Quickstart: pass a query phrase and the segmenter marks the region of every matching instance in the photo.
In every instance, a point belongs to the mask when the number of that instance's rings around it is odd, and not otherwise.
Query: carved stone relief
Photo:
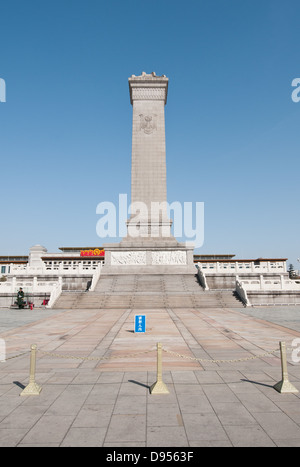
[[[146,265],[146,252],[144,251],[130,252],[131,251],[127,252],[112,252],[111,255],[111,264],[114,265]]]
[[[132,99],[135,100],[164,100],[165,98],[165,94],[166,92],[164,88],[153,88],[149,87],[149,88],[144,87],[142,88],[133,88],[132,91]]]
[[[162,252],[152,252],[152,264],[155,265],[186,265],[187,263],[186,251],[164,251]]]
[[[156,129],[157,128],[156,123],[156,119],[157,115],[146,115],[140,114],[140,129],[142,132],[143,130],[145,134],[149,134],[153,133]]]

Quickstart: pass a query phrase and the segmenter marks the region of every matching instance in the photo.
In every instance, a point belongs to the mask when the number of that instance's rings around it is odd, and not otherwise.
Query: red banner
[[[81,257],[86,257],[84,256],[92,257],[90,256],[104,257],[105,255],[105,251],[102,249],[96,249],[92,250],[82,250],[80,254]]]

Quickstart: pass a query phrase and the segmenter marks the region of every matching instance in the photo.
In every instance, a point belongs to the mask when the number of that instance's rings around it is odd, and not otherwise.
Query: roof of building
[[[93,250],[98,249],[102,250],[103,248],[98,246],[96,247],[88,247],[84,246],[86,247],[60,247],[59,250],[68,252],[72,251],[76,252],[86,250]]]
[[[276,262],[281,261],[279,262],[286,261],[287,261],[287,258],[262,258],[252,259],[238,259],[234,258],[233,260],[232,258],[232,262],[253,262],[257,263],[264,262]],[[218,262],[227,262],[230,260],[226,259],[203,259],[197,260],[194,255],[194,261],[197,262],[211,262],[209,263]]]

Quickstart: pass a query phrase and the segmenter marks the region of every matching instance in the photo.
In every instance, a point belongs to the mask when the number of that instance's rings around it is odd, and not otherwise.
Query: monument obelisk
[[[132,163],[131,186],[131,199],[132,207],[139,208],[139,202],[146,212],[140,212],[138,217],[140,232],[137,241],[141,241],[158,239],[170,242],[172,237],[170,231],[171,223],[167,215],[166,205],[167,201],[166,166],[165,121],[165,115],[164,108],[167,102],[168,80],[166,76],[157,77],[155,73],[147,75],[144,71],[140,77],[132,76],[129,80],[130,98],[133,109],[132,132]],[[137,227],[132,216],[131,221],[133,230]]]
[[[131,214],[127,224],[127,234],[119,244],[104,244],[106,255],[106,271],[110,267],[117,266],[122,267],[126,272],[128,265],[131,272],[173,272],[175,266],[179,272],[194,272],[193,255],[193,246],[178,242],[171,233],[171,227],[172,223],[168,216],[167,201],[165,125],[165,107],[167,100],[168,87],[169,79],[164,75],[159,77],[154,73],[148,74],[144,72],[139,76],[132,75],[129,79],[130,100],[133,108],[132,129],[131,199]]]

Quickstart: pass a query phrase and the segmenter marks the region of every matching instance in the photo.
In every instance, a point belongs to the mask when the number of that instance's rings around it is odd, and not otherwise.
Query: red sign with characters
[[[84,256],[92,257],[90,256],[104,257],[105,255],[105,251],[102,249],[92,249],[88,250],[82,250],[80,254],[81,257],[86,257]]]

